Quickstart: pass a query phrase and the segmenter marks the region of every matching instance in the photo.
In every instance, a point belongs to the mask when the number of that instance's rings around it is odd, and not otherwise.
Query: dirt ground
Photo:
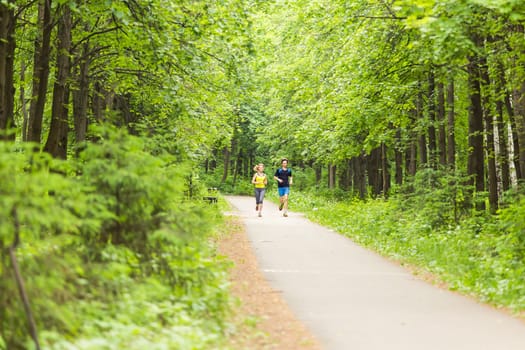
[[[321,350],[320,344],[308,330],[293,314],[281,296],[279,291],[272,288],[259,270],[257,261],[247,236],[243,225],[239,218],[233,216],[228,218],[229,233],[222,235],[217,243],[219,252],[235,263],[230,273],[230,279],[232,283],[232,293],[240,300],[236,311],[235,322],[237,329],[232,333],[230,347],[237,350],[245,349],[256,350]]]

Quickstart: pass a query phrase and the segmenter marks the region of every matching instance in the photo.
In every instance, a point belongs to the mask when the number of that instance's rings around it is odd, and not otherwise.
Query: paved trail
[[[328,350],[525,350],[525,322],[519,320],[462,296],[436,287],[418,279],[402,268],[375,254],[360,247],[344,237],[307,220],[298,213],[291,212],[289,218],[284,218],[273,203],[266,202],[262,218],[256,217],[254,198],[233,196],[227,198],[244,222],[261,268],[273,287],[282,292],[284,298],[291,308]]]

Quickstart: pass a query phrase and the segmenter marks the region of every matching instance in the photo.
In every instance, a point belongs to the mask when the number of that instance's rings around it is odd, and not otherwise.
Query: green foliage
[[[229,303],[228,285],[226,271],[229,264],[217,258],[208,238],[222,221],[217,206],[208,205],[198,197],[192,201],[187,195],[189,166],[176,161],[173,156],[157,151],[155,156],[148,152],[143,140],[110,128],[97,130],[97,141],[78,152],[80,158],[59,163],[29,148],[21,149],[1,142],[0,170],[9,181],[3,182],[0,245],[3,253],[14,238],[13,206],[17,208],[21,225],[20,244],[17,255],[42,341],[48,349],[181,348],[205,349],[217,346],[221,340]],[[12,275],[12,268],[6,256],[2,254],[0,277],[0,337],[9,349],[31,348],[26,318]]]
[[[502,229],[507,233],[506,242],[510,249],[514,249],[515,251],[521,259],[525,258],[525,200],[523,196],[514,203],[510,205],[506,208],[501,210],[499,214],[498,221]]]
[[[6,245],[13,241],[14,227],[14,209],[19,221],[23,223],[24,236],[29,234],[29,238],[38,238],[48,230],[52,229],[61,232],[70,232],[75,230],[77,215],[82,215],[86,205],[82,202],[80,191],[73,186],[71,180],[65,178],[62,174],[69,171],[67,165],[40,152],[33,152],[34,145],[28,144],[22,146],[9,143],[0,143],[0,174],[5,180],[0,183],[0,220],[3,224],[0,228],[0,239]],[[72,198],[80,199],[75,202]]]
[[[459,175],[452,175],[446,171],[427,168],[419,171],[413,178],[408,179],[407,183],[400,189],[400,196],[392,198],[401,209],[412,211],[417,211],[424,217],[428,219],[427,223],[434,229],[439,229],[446,227],[454,226],[462,219],[471,216],[470,207],[465,201],[468,194],[473,192],[472,186],[467,185],[466,177]],[[483,200],[486,198],[479,194],[479,200]]]
[[[221,183],[222,173],[222,169],[214,169],[216,170],[207,174],[201,174],[202,182],[207,184],[211,188],[217,188],[220,192],[225,194],[246,195],[253,195],[253,191],[254,186],[251,182],[251,173],[249,177],[243,177],[239,176],[235,178],[235,182],[233,176],[229,176],[223,183]]]

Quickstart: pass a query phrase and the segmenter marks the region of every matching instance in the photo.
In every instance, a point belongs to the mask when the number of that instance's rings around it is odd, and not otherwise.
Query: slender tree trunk
[[[231,154],[229,149],[228,147],[224,147],[223,152],[223,174],[221,180],[221,184],[225,183],[225,182],[227,179],[229,171],[230,158]]]
[[[366,196],[366,176],[365,171],[366,167],[366,156],[360,156],[352,158],[353,168],[353,181],[355,188],[355,190],[359,193],[359,197],[363,200]]]
[[[519,151],[516,153],[518,157],[516,167],[519,168],[519,172],[521,176],[519,179],[523,181],[523,176],[525,173],[525,108],[525,83],[522,83],[522,86],[514,91],[515,111],[515,124],[517,132],[519,146]]]
[[[71,47],[71,31],[72,27],[71,16],[71,11],[68,5],[61,6],[61,17],[58,22],[57,47],[57,70],[53,93],[52,114],[50,128],[46,144],[44,149],[54,157],[65,159],[67,156],[68,116],[69,85],[70,67],[70,60],[69,55]]]
[[[382,184],[383,186],[383,179],[381,171],[382,159],[382,147],[377,147],[370,152],[367,163],[368,184],[372,187],[372,194],[375,196],[380,195],[383,189]]]
[[[489,208],[491,213],[494,214],[497,212],[499,202],[498,193],[498,183],[496,167],[495,145],[494,138],[494,118],[491,112],[490,83],[487,62],[485,57],[480,58],[480,76],[483,94],[482,99],[483,111],[485,126],[486,144],[487,164],[488,180],[489,202]]]
[[[455,132],[455,100],[454,83],[451,79],[447,87],[447,105],[448,109],[447,118],[447,158],[449,169],[455,170],[456,155]]]
[[[398,186],[403,184],[403,154],[400,150],[401,144],[401,131],[399,128],[396,132],[396,142],[397,144],[394,151],[395,153],[395,182]]]
[[[389,194],[390,186],[390,179],[389,164],[387,154],[387,147],[384,141],[381,145],[380,149],[381,155],[381,177],[382,181],[381,185],[384,198],[387,198]]]
[[[514,116],[515,128],[517,132],[517,136],[519,147],[517,151],[515,148],[515,156],[517,156],[516,169],[520,169],[517,172],[518,180],[525,180],[525,82],[522,77],[520,81],[520,86],[515,87],[513,94],[514,95],[513,102],[515,114]],[[518,61],[521,66],[516,70],[522,71],[525,66],[522,59],[525,54],[525,50],[520,45],[518,55],[519,53]],[[525,26],[522,24],[515,26],[515,30],[522,38],[525,33]]]
[[[428,117],[429,121],[428,134],[429,163],[429,167],[436,168],[437,160],[436,161],[437,155],[436,126],[436,114],[435,91],[435,78],[434,73],[432,70],[429,72],[428,85]]]
[[[19,90],[20,92],[19,97],[20,95],[20,103],[23,120],[22,125],[21,135],[22,137],[22,141],[27,141],[27,136],[28,120],[29,116],[27,108],[24,85],[25,77],[26,65],[22,61],[20,69],[20,80],[21,82]]]
[[[8,87],[7,84],[7,69],[6,65],[8,52],[8,28],[10,24],[10,20],[11,14],[8,6],[0,3],[0,130],[4,132],[7,128],[7,123],[8,118],[6,109],[6,105],[5,101]]]
[[[417,151],[418,137],[417,132],[413,129],[409,129],[410,137],[410,142],[406,157],[406,173],[410,176],[415,176],[417,169]],[[415,111],[411,111],[410,116],[411,124],[415,126],[418,118],[417,111],[413,110]]]
[[[77,89],[73,91],[73,109],[75,133],[75,139],[78,144],[85,141],[87,132],[88,122],[87,114],[88,110],[89,94],[89,69],[90,65],[89,48],[89,42],[83,43],[82,51],[79,58],[79,65],[77,79],[78,85]]]
[[[419,161],[421,167],[423,168],[428,166],[427,148],[425,131],[421,131],[418,139]],[[416,106],[416,110],[417,118],[421,126],[426,125],[423,110],[423,97],[421,92],[419,92],[417,97]],[[425,128],[420,128],[423,130]]]
[[[242,176],[241,171],[242,173],[242,163],[243,155],[241,151],[239,151],[239,152],[234,163],[233,172],[233,182],[234,186],[235,186],[237,182],[238,176]]]
[[[508,129],[504,120],[505,80],[503,66],[501,62],[496,63],[495,83],[494,81],[496,97],[496,119],[497,117],[496,127],[498,136],[497,149],[497,157],[500,169],[501,169],[501,182],[503,191],[507,191],[510,187],[510,173],[508,145]]]
[[[416,175],[417,167],[417,144],[415,140],[412,140],[410,144],[408,162],[408,173],[411,177]]]
[[[253,156],[249,155],[245,157],[243,161],[243,176],[250,176],[250,165],[254,164],[254,161],[252,161]]]
[[[42,125],[48,84],[49,70],[49,59],[51,47],[50,43],[51,39],[52,24],[51,11],[51,0],[40,0],[38,12],[40,34],[35,42],[33,81],[32,97],[31,99],[27,140],[40,143],[42,135]]]
[[[330,189],[334,189],[336,184],[336,166],[331,164],[328,167],[328,186]]]
[[[101,83],[96,81],[94,84],[94,90],[92,100],[92,108],[94,117],[97,122],[101,122],[104,121],[104,114],[106,109],[105,98],[105,91]]]
[[[321,183],[322,177],[322,166],[318,165],[315,165],[314,167],[316,179],[316,184],[318,187]]]
[[[212,158],[210,162],[210,171],[213,172],[217,167],[217,159],[219,156],[219,150],[215,149],[214,149],[212,153]]]
[[[484,166],[483,123],[483,111],[482,109],[479,70],[479,56],[469,57],[468,70],[468,79],[470,106],[469,111],[468,157],[467,172],[470,178],[470,182],[476,192],[482,192],[485,190],[484,177]],[[484,203],[478,202],[475,206],[480,210],[484,209]]]
[[[444,169],[447,165],[447,157],[446,139],[447,137],[445,124],[445,91],[444,84],[440,82],[437,86],[437,110],[438,132],[438,153],[439,163]]]
[[[15,92],[14,85],[14,56],[16,44],[14,36],[15,28],[15,18],[14,11],[10,6],[12,2],[11,0],[4,4],[0,4],[0,131],[7,131],[14,127],[14,96]],[[0,136],[3,139],[14,139],[15,133],[8,133]]]
[[[523,178],[523,175],[519,166],[519,162],[520,146],[517,128],[514,110],[511,103],[509,94],[505,94],[505,105],[509,119],[511,127],[511,132],[513,155],[512,160],[516,174],[516,177],[518,180]]]

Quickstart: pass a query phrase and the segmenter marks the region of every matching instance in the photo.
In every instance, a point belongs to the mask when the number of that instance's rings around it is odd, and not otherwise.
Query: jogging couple
[[[276,170],[274,177],[278,184],[279,199],[280,201],[279,210],[284,212],[283,213],[284,218],[288,216],[288,198],[290,191],[290,185],[292,185],[292,171],[288,167],[288,160],[284,157],[281,161],[281,167]],[[252,179],[252,182],[255,186],[256,212],[257,210],[260,218],[262,215],[263,200],[267,183],[267,176],[264,172],[264,165],[259,162],[254,168],[255,173]]]

